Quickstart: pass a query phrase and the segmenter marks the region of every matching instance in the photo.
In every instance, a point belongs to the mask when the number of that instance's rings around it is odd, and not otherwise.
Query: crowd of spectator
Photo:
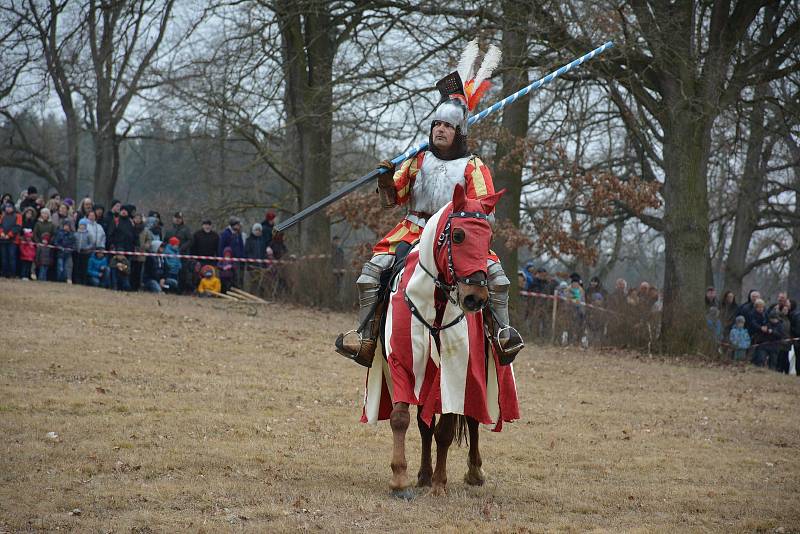
[[[659,336],[663,296],[659,289],[645,281],[630,289],[626,280],[617,278],[613,290],[607,291],[599,278],[593,277],[586,286],[579,274],[550,273],[544,268],[529,263],[519,274],[519,284],[523,290],[525,323],[530,336],[541,341],[627,348],[652,349]],[[749,361],[756,365],[787,373],[790,367],[790,350],[800,355],[800,312],[795,301],[781,291],[770,304],[756,289],[749,292],[746,302],[739,304],[733,292],[727,290],[719,300],[715,287],[709,287],[705,294],[706,324],[697,326],[707,333],[708,347],[736,361]]]
[[[135,206],[114,199],[108,209],[87,197],[77,203],[56,193],[46,200],[32,185],[15,200],[8,192],[0,198],[0,267],[3,277],[81,284],[123,291],[144,291],[207,295],[209,291],[226,293],[232,286],[255,292],[267,279],[281,277],[277,265],[266,262],[241,262],[236,259],[278,260],[288,253],[281,234],[273,235],[275,215],[271,210],[266,213],[263,222],[253,224],[248,235],[243,234],[241,220],[233,215],[219,234],[209,218],[202,220],[201,228],[194,232],[187,226],[182,211],[174,212],[170,225],[165,225],[157,211],[139,212]],[[208,256],[204,259],[181,258],[180,255]]]

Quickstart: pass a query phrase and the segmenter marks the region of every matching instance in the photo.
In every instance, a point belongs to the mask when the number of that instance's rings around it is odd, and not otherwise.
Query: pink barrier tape
[[[617,312],[582,302],[577,302],[571,299],[564,297],[535,292],[525,291],[521,291],[518,293],[522,296],[530,296],[538,298],[542,298],[552,300],[560,300],[571,304],[593,309],[594,309],[615,315],[623,315]]]
[[[289,260],[261,259],[241,258],[227,258],[215,256],[186,255],[182,254],[171,254],[140,252],[132,252],[104,250],[105,254],[113,255],[167,257],[182,259],[209,260],[223,261],[222,260],[235,262],[252,263],[277,264],[293,263],[298,260],[321,259],[331,257],[327,254],[309,255],[296,257]],[[40,243],[33,243],[38,247],[43,247],[73,252],[78,252],[75,249]],[[96,252],[93,248],[92,250],[84,251],[89,254]]]

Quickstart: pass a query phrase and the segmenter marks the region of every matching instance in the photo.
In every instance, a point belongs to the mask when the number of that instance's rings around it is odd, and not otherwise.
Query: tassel
[[[494,45],[490,45],[489,49],[484,57],[475,79],[475,87],[480,87],[482,81],[483,81],[490,77],[492,73],[499,64],[501,59],[501,52],[499,48]]]
[[[465,48],[458,64],[457,71],[463,83],[470,79],[474,71],[474,65],[479,53],[478,39],[474,38]]]

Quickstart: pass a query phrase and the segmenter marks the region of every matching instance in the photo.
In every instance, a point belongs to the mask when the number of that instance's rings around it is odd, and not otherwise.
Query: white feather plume
[[[481,83],[483,81],[490,77],[495,68],[500,64],[501,56],[501,51],[496,45],[491,45],[484,57],[475,79],[474,86],[477,88]]]
[[[457,67],[457,71],[463,83],[466,83],[471,77],[474,70],[474,65],[479,53],[478,39],[475,38],[467,45],[462,54]]]

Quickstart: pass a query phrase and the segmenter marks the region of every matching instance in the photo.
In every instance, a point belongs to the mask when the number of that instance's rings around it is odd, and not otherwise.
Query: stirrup
[[[336,352],[345,357],[367,368],[371,368],[377,343],[376,340],[363,338],[357,330],[351,330],[338,336],[335,342]],[[344,346],[344,337],[354,334],[358,335],[359,347],[357,351],[353,353]],[[373,346],[371,352],[367,349],[366,354],[364,351],[366,342],[372,342]]]
[[[511,364],[524,346],[524,342],[518,331],[512,325],[506,325],[499,328],[496,334],[492,335],[487,332],[489,338],[498,356],[500,365],[505,366]],[[508,341],[517,340],[514,344],[508,347],[503,347],[500,337],[503,332],[509,332]]]

